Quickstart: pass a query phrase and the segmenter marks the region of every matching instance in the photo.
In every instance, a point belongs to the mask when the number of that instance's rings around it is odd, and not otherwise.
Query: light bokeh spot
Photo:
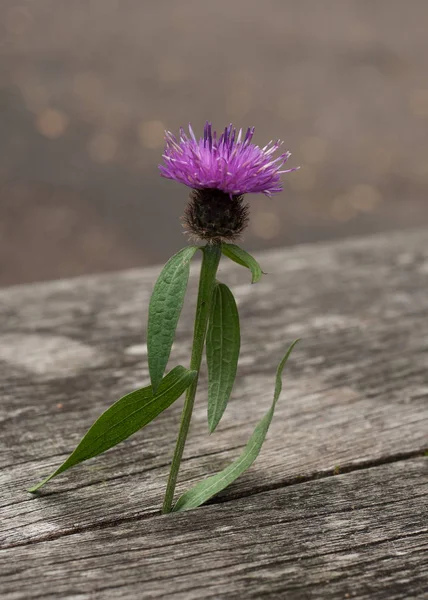
[[[55,139],[63,135],[68,126],[69,120],[68,116],[65,113],[57,109],[49,108],[38,114],[36,121],[36,128],[41,134],[50,139]]]
[[[155,149],[162,148],[164,144],[164,136],[165,126],[163,122],[159,120],[152,120],[148,121],[142,121],[139,126],[138,132],[140,141],[143,146],[150,149]]]

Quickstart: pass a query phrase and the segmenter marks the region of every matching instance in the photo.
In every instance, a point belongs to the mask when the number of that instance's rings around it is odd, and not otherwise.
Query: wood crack
[[[422,449],[381,457],[378,459],[372,459],[364,460],[357,464],[346,465],[342,467],[316,472],[312,474],[304,476],[298,476],[276,484],[268,485],[259,488],[253,487],[250,494],[248,491],[241,493],[233,493],[233,487],[230,488],[228,493],[224,497],[221,495],[210,500],[207,505],[224,503],[245,497],[249,497],[255,495],[268,491],[284,488],[339,475],[355,472],[415,458],[426,456],[428,451],[427,449]]]
[[[122,525],[126,523],[150,519],[155,517],[172,519],[175,515],[161,515],[159,510],[150,510],[145,513],[140,513],[129,516],[110,519],[85,526],[71,528],[20,542],[12,543],[0,546],[0,549],[7,549],[11,548],[37,544],[89,531],[109,528],[109,527]],[[249,498],[267,492],[333,477],[339,474],[333,470],[329,470],[324,472],[316,473],[310,476],[293,479],[274,486],[268,486],[261,488],[255,488],[251,493],[239,494],[229,494],[225,497],[214,498],[204,505],[206,506],[230,503],[243,498]],[[418,451],[398,454],[394,456],[383,457],[382,459],[366,461],[358,465],[352,465],[343,468],[340,472],[341,475],[378,467],[389,464],[421,457],[426,455],[426,451]],[[390,503],[384,503],[386,506]]]

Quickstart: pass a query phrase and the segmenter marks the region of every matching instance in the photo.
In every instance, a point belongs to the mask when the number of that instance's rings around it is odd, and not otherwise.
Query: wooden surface
[[[261,598],[426,598],[428,594],[428,467],[428,231],[422,230],[270,252],[257,257],[268,274],[259,285],[249,285],[249,273],[223,258],[219,278],[231,286],[240,305],[243,339],[241,360],[232,400],[216,433],[208,437],[206,419],[206,376],[202,379],[179,485],[179,493],[205,475],[218,471],[236,457],[271,401],[276,364],[288,343],[296,337],[304,338],[287,366],[282,397],[261,456],[250,470],[208,506],[181,515],[158,515],[183,401],[179,401],[150,426],[105,455],[78,466],[50,483],[37,498],[24,491],[61,463],[96,417],[119,396],[148,382],[145,341],[147,304],[159,268],[140,270],[0,290],[1,481],[0,588],[8,600],[42,597],[83,598]],[[196,264],[170,365],[188,363],[197,269]]]

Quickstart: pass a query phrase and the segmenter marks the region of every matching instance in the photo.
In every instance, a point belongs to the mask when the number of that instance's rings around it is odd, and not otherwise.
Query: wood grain
[[[261,493],[234,501],[183,513],[125,522],[120,519],[120,507],[116,524],[8,550],[7,559],[0,567],[0,576],[6,598],[17,600],[29,598],[167,598],[182,599],[219,598],[258,598],[269,597],[318,600],[322,598],[371,600],[382,599],[389,600],[425,598],[428,590],[428,460],[420,458],[386,465]]]
[[[268,274],[257,285],[251,285],[248,271],[223,258],[218,278],[228,284],[236,295],[241,315],[242,345],[237,384],[223,420],[215,434],[208,436],[206,410],[207,377],[203,375],[180,479],[179,493],[197,480],[226,466],[243,448],[254,427],[271,403],[276,365],[289,343],[296,337],[303,338],[286,368],[283,393],[263,452],[251,470],[217,498],[202,514],[229,509],[266,493],[288,489],[315,490],[326,481],[318,478],[398,461],[405,466],[428,448],[428,231],[421,230],[269,252],[257,257]],[[148,301],[159,267],[0,290],[0,420],[1,548],[59,543],[109,528],[114,536],[138,523],[171,523],[157,519],[178,426],[182,401],[178,402],[152,424],[116,448],[68,472],[52,482],[35,499],[24,491],[60,464],[99,414],[123,394],[148,383],[145,333]],[[194,264],[188,297],[169,365],[188,364],[198,264]],[[88,587],[91,593],[100,584],[94,580]]]

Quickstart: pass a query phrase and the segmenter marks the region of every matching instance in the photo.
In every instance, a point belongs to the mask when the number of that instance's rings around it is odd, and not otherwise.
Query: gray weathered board
[[[250,470],[209,505],[188,513],[160,516],[159,512],[183,401],[179,401],[144,430],[111,451],[73,469],[49,483],[36,498],[24,491],[61,463],[98,415],[122,394],[148,383],[145,340],[147,305],[158,267],[0,290],[0,394],[1,457],[0,594],[9,600],[32,598],[260,598],[428,598],[428,409],[428,230],[421,230],[269,252],[257,256],[268,275],[252,286],[247,271],[223,258],[218,278],[231,285],[241,310],[242,355],[232,401],[217,432],[209,437],[206,422],[206,378],[204,373],[180,476],[179,493],[204,476],[219,470],[236,457],[271,402],[276,365],[288,344],[296,337],[302,338],[285,370],[283,391],[263,452]],[[195,262],[186,306],[179,327],[170,366],[188,363],[198,266]]]

